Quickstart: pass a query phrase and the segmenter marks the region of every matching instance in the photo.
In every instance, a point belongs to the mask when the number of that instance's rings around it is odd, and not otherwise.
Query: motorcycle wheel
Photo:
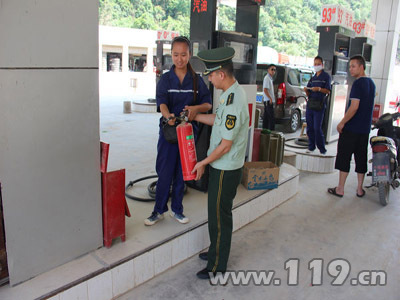
[[[389,198],[390,186],[388,182],[378,182],[377,187],[378,185],[378,188],[379,200],[382,206],[386,206],[388,204],[389,200]]]

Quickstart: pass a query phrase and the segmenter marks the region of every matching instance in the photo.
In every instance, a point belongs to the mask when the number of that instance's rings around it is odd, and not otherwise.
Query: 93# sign
[[[323,7],[322,5],[321,16],[321,20],[320,24],[324,26],[340,26],[353,30],[353,25],[354,17],[353,12],[339,5],[324,5]]]
[[[355,32],[356,37],[365,37],[373,39],[375,39],[375,34],[376,28],[375,24],[372,23],[367,20],[358,20],[360,21],[355,21],[353,24],[353,29]]]

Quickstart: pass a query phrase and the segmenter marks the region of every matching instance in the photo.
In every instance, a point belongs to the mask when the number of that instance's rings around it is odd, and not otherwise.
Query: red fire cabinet
[[[104,244],[107,248],[111,247],[112,241],[115,238],[121,237],[121,241],[125,241],[125,215],[129,217],[131,216],[125,198],[125,169],[109,172],[107,172],[107,168],[109,148],[109,144],[101,142],[101,170],[102,190],[103,224],[103,238]]]

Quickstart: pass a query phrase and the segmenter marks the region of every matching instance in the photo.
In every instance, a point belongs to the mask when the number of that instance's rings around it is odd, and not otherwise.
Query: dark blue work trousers
[[[172,183],[171,206],[172,211],[179,214],[183,213],[183,207],[182,203],[184,191],[184,183],[179,152],[178,144],[171,144],[166,141],[162,133],[159,136],[157,148],[156,171],[158,176],[158,180],[156,190],[156,194],[154,211],[162,214],[168,210],[167,204],[169,197],[170,188]]]
[[[327,151],[325,147],[325,138],[322,129],[322,123],[324,118],[325,106],[321,111],[317,111],[313,110],[307,108],[306,113],[307,132],[308,140],[308,149],[312,151],[317,147],[321,153],[325,153]]]

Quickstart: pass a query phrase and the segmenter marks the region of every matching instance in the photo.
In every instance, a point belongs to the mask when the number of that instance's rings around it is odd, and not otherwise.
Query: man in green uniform
[[[230,250],[233,224],[232,217],[232,207],[237,188],[241,180],[242,168],[244,163],[248,137],[249,119],[248,105],[246,93],[233,76],[233,68],[232,59],[235,52],[233,48],[218,48],[199,52],[198,57],[206,64],[206,71],[203,75],[207,75],[214,87],[223,91],[219,99],[219,104],[215,114],[198,114],[194,120],[213,126],[211,135],[210,146],[206,158],[195,165],[193,172],[197,172],[196,181],[202,177],[206,165],[210,164],[210,169],[208,193],[208,224],[210,240],[209,252],[200,254],[200,258],[208,261],[206,268],[198,272],[197,276],[202,279],[210,279],[210,273],[226,272],[227,264]]]

